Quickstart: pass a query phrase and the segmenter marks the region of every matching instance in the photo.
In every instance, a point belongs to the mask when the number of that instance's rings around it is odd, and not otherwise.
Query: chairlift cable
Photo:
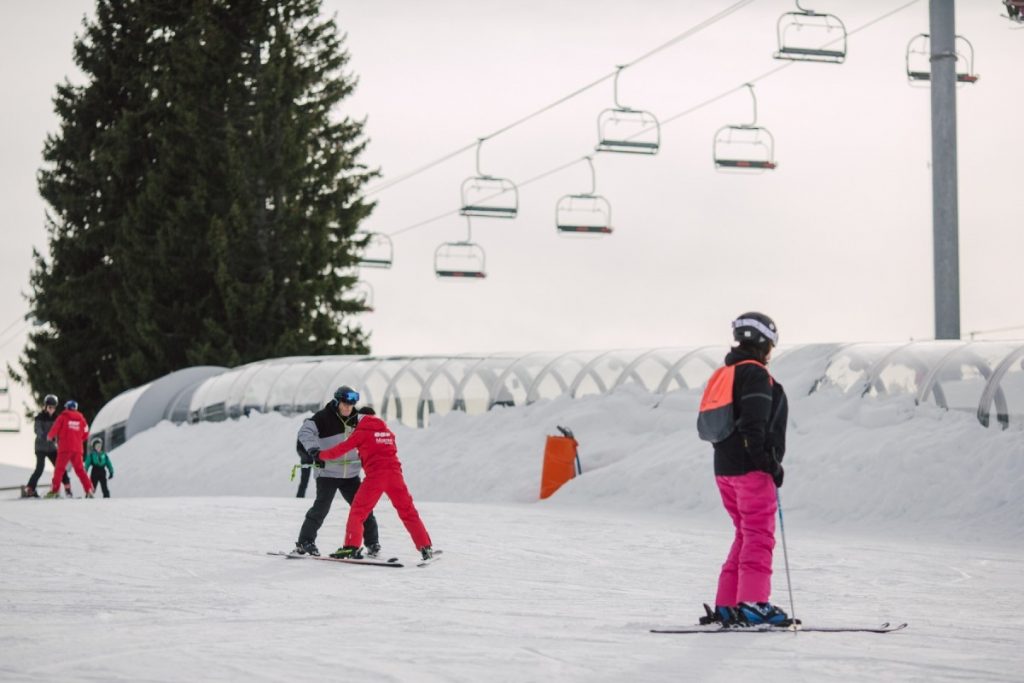
[[[661,121],[662,126],[691,114],[735,92],[746,88],[748,84],[753,84],[774,75],[783,70],[794,66],[798,62],[786,62],[740,84],[672,116],[666,118]],[[917,4],[922,0],[909,0],[909,1],[862,25],[848,32],[847,35],[853,35],[874,25],[896,14],[913,5]],[[565,169],[589,157],[592,153],[588,153],[517,184],[520,188]],[[393,237],[442,219],[458,214],[459,209],[454,209],[387,234]],[[651,127],[634,133],[634,137],[650,131]],[[485,199],[500,196],[500,192]]]
[[[739,0],[732,5],[713,16],[703,21],[629,62],[577,89],[547,105],[508,124],[484,136],[475,141],[449,153],[414,170],[380,184],[367,190],[361,197],[367,198],[417,175],[476,147],[480,141],[490,140],[580,95],[613,77],[621,70],[632,66],[696,34],[756,0]]]

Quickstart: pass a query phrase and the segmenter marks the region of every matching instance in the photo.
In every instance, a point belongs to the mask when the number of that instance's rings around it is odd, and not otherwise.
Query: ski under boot
[[[357,546],[344,546],[329,555],[330,557],[338,559],[363,559],[362,548]]]

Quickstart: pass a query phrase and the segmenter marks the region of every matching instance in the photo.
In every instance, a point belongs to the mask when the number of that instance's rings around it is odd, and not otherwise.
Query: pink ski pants
[[[739,476],[717,476],[716,480],[724,506],[735,526],[735,537],[727,558],[722,566],[717,588],[716,605],[735,606],[740,602],[768,602],[770,597],[773,553],[775,542],[775,516],[777,509],[777,492],[771,474],[756,471]]]

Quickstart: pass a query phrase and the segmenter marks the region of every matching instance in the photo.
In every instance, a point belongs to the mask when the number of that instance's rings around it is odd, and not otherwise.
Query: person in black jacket
[[[50,394],[45,396],[43,403],[43,410],[34,418],[36,466],[27,484],[22,490],[22,497],[40,497],[36,491],[37,483],[43,472],[47,458],[55,468],[56,461],[57,447],[55,443],[47,439],[47,435],[55,421],[58,402],[57,396]],[[62,480],[66,495],[71,497],[70,478],[65,470]]]
[[[738,343],[726,356],[724,365],[709,382],[702,405],[703,416],[709,393],[720,393],[718,433],[714,440],[714,473],[724,506],[735,526],[734,540],[718,580],[715,617],[726,625],[764,624],[789,625],[791,620],[784,611],[770,602],[772,564],[775,539],[775,515],[777,511],[777,488],[782,486],[788,406],[784,388],[770,374],[766,366],[778,341],[777,328],[771,318],[759,312],[747,312],[732,322],[734,338]]]
[[[352,451],[341,458],[325,462],[318,457],[320,452],[340,443],[353,433],[359,418],[355,408],[360,398],[359,393],[346,385],[336,389],[334,400],[303,422],[299,430],[297,450],[303,463],[312,466],[316,479],[316,497],[312,506],[307,512],[301,528],[294,552],[300,554],[320,555],[315,543],[318,532],[330,510],[335,494],[339,493],[351,505],[360,486],[361,463],[357,451]],[[368,556],[376,557],[380,551],[377,520],[372,513],[364,521],[364,536]]]

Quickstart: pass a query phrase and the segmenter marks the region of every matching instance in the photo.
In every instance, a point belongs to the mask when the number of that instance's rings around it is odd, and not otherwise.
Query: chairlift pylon
[[[596,174],[591,156],[584,157],[589,166],[591,175],[591,188],[589,192],[565,195],[556,202],[556,228],[559,233],[565,235],[610,235],[613,231],[611,220],[611,205],[605,197],[596,194]]]
[[[613,84],[613,93],[614,107],[603,110],[599,115],[597,120],[598,140],[596,151],[653,155],[657,153],[660,147],[660,125],[653,113],[624,106],[618,100],[618,78],[625,66],[619,65],[615,73]]]
[[[930,34],[922,33],[913,37],[908,43],[906,54],[906,72],[908,80],[911,84],[929,83],[931,74],[930,68],[931,62]],[[954,50],[956,61],[956,82],[961,83],[973,84],[980,78],[974,71],[974,52],[973,45],[964,36],[956,35],[954,42]]]
[[[776,169],[777,164],[774,158],[774,139],[770,131],[757,125],[757,102],[752,83],[744,84],[751,96],[753,107],[753,120],[748,124],[726,125],[716,131],[713,143],[713,160],[716,169],[724,171],[752,171],[759,172]]]
[[[482,247],[472,241],[471,230],[471,219],[467,215],[467,236],[465,240],[441,243],[435,251],[434,264],[435,275],[440,279],[469,279],[482,279],[486,277],[485,262],[485,253]]]
[[[466,179],[462,184],[460,196],[461,200],[460,215],[469,216],[514,219],[518,214],[518,187],[509,179],[483,174],[480,167],[480,151],[485,138],[479,138],[476,151],[476,175]]]
[[[361,252],[359,263],[361,267],[388,269],[393,265],[393,244],[391,239],[387,234],[376,232],[368,232],[364,234],[366,242]]]
[[[803,8],[798,0],[794,0],[797,10],[784,13],[777,22],[778,50],[772,55],[776,59],[840,64],[845,61],[847,48],[847,33],[844,23],[837,16]]]

